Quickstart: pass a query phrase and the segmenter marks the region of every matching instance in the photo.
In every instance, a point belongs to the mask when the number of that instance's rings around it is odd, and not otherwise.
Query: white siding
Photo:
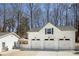
[[[31,48],[32,45],[36,48],[37,48],[37,47],[34,41],[34,45],[33,45],[32,39],[40,39],[39,43],[37,42],[36,43],[38,43],[39,45],[38,47],[40,47],[40,49],[44,49],[45,48],[47,49],[47,48],[51,48],[51,49],[75,49],[75,31],[62,31],[57,28],[58,28],[52,25],[51,23],[48,23],[45,27],[42,28],[39,32],[28,32],[28,39],[29,39],[29,49],[33,49]],[[54,31],[53,34],[45,34],[45,28],[53,28],[53,30]],[[51,41],[45,42],[45,39],[54,39],[54,41],[51,42]],[[59,41],[59,39],[64,39],[63,41]],[[70,39],[69,41],[64,40],[67,38],[67,39]],[[61,45],[60,47],[59,45]],[[41,47],[40,47],[41,44]],[[63,44],[65,44],[63,45]],[[66,45],[64,46],[64,45]],[[46,44],[47,43],[47,44]],[[34,45],[35,45],[35,46]]]
[[[2,42],[5,42],[5,45],[8,46],[9,50],[13,50],[12,49],[14,45],[14,42],[17,42],[18,40],[18,38],[14,35],[8,35],[0,39],[0,52],[2,48]]]

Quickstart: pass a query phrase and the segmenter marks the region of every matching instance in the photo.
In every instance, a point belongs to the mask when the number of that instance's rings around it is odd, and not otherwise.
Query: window
[[[47,40],[49,39],[44,39]]]
[[[63,39],[58,39],[61,40],[65,40]]]
[[[13,50],[16,46],[16,42],[14,42]]]
[[[41,39],[36,39],[39,40]]]
[[[45,34],[53,34],[53,28],[47,28],[49,29],[45,29]]]
[[[36,39],[31,39],[34,40]]]
[[[53,40],[55,39],[51,39],[49,40]]]
[[[47,29],[47,33],[50,34],[51,34],[51,29]]]
[[[71,40],[69,39],[64,39],[67,40]]]
[[[2,42],[2,47],[5,47],[5,42]]]

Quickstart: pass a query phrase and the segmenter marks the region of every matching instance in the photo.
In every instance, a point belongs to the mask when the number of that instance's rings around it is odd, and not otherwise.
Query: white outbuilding
[[[13,50],[13,48],[18,41],[20,37],[15,33],[11,32],[13,33],[0,33],[0,52],[9,50]]]
[[[69,50],[75,49],[75,32],[77,31],[74,27],[70,26],[58,26],[60,27],[55,26],[51,23],[50,22],[48,23],[42,28],[32,29],[28,32],[27,31],[28,35],[28,43],[29,47],[27,48],[32,49],[37,49],[50,50],[60,50],[71,49]]]

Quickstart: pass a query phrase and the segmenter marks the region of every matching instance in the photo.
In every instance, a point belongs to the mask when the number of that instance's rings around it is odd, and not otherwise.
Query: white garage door
[[[59,39],[58,44],[58,49],[60,50],[71,49],[71,46],[70,39]]]
[[[44,42],[44,49],[48,50],[46,49],[50,50],[48,49],[52,50],[56,49],[56,44],[55,46],[56,43],[54,39],[45,39]]]
[[[41,44],[40,39],[32,39],[31,44],[31,48],[34,49],[41,49]]]

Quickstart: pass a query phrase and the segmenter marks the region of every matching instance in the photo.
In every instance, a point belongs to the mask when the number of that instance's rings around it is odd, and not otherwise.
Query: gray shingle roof
[[[37,32],[43,28],[34,28],[28,31],[29,32]]]
[[[57,28],[61,30],[62,31],[76,31],[78,29],[73,28],[75,27],[69,26],[58,26]]]
[[[0,32],[0,38],[3,38],[4,37],[12,34],[19,38],[21,37],[16,34],[17,33],[11,32],[12,33],[8,32]]]
[[[56,26],[59,30],[64,31],[77,31],[77,29],[73,28],[75,27],[69,26]],[[37,32],[43,28],[43,27],[39,28],[34,28],[28,31],[29,32]],[[55,24],[50,23],[53,25]]]
[[[5,32],[0,32],[0,36],[2,36],[10,33],[7,32],[3,33]]]

